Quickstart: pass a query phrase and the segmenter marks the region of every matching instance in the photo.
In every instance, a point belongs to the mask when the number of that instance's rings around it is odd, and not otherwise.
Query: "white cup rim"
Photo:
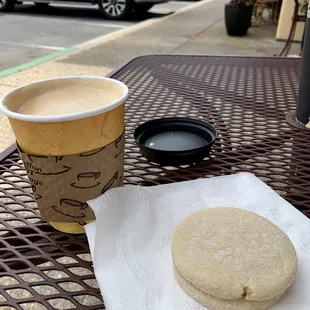
[[[120,105],[125,102],[128,97],[129,91],[127,86],[123,83],[117,80],[105,77],[95,76],[79,75],[81,76],[69,76],[38,80],[38,81],[31,83],[26,84],[16,88],[12,90],[0,99],[0,111],[4,113],[7,117],[27,122],[59,122],[76,120],[93,116],[98,115],[110,111],[114,109]],[[13,93],[18,91],[23,88],[33,85],[51,81],[62,80],[67,80],[69,79],[89,79],[104,80],[112,82],[117,84],[123,89],[124,95],[117,100],[105,106],[81,112],[68,114],[45,116],[47,115],[31,115],[23,114],[11,111],[7,107],[4,103],[5,99]]]

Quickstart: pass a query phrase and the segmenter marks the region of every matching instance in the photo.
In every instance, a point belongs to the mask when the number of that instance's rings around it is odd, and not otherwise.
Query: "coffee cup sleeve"
[[[124,133],[111,143],[101,148],[77,154],[56,156],[30,154],[24,153],[19,147],[19,151],[25,167],[32,190],[40,212],[42,219],[51,222],[74,222],[83,223],[95,219],[94,213],[88,205],[86,201],[97,198],[111,188],[122,186],[123,182],[124,156]]]

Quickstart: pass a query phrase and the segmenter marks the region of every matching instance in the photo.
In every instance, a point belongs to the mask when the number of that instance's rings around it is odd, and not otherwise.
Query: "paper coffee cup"
[[[7,94],[0,102],[0,110],[8,117],[14,133],[43,219],[50,221],[51,225],[61,231],[72,233],[84,233],[83,224],[94,219],[92,212],[85,204],[87,200],[96,198],[108,188],[122,185],[123,169],[124,121],[124,107],[128,94],[128,88],[123,83],[109,78],[89,76],[72,76],[40,81],[17,88]],[[79,86],[76,98],[80,100],[77,96],[88,98],[87,93],[83,93],[83,88],[86,84],[91,90],[89,94],[89,100],[96,100],[100,103],[94,108],[72,113],[47,115],[25,114],[20,112],[22,106],[26,101],[31,103],[32,96],[41,96],[53,90],[62,89],[73,84]],[[70,101],[75,100],[75,94],[71,94]],[[41,104],[51,104],[43,100]],[[53,216],[55,209],[58,213]],[[64,98],[55,98],[56,101]],[[75,217],[69,212],[73,212]]]

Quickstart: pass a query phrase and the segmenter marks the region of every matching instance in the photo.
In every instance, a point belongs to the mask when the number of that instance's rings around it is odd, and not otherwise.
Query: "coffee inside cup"
[[[103,81],[99,79],[90,80],[86,78],[81,78],[77,79],[62,79],[50,81],[49,83],[37,83],[17,90],[6,97],[4,103],[10,111],[20,113],[20,114],[46,116],[71,114],[83,112],[106,106],[118,100],[122,95],[123,90],[118,85],[107,80]]]

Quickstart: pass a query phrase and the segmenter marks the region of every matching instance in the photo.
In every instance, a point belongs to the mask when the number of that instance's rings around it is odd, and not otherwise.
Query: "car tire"
[[[142,15],[146,13],[148,11],[153,7],[153,4],[145,3],[139,3],[141,4],[137,3],[139,4],[135,4],[134,10],[137,15]]]
[[[8,12],[14,10],[15,4],[15,0],[0,0],[0,12]]]
[[[116,20],[120,20],[126,18],[131,12],[132,14],[132,0],[98,0],[99,9],[104,16],[109,19]]]

